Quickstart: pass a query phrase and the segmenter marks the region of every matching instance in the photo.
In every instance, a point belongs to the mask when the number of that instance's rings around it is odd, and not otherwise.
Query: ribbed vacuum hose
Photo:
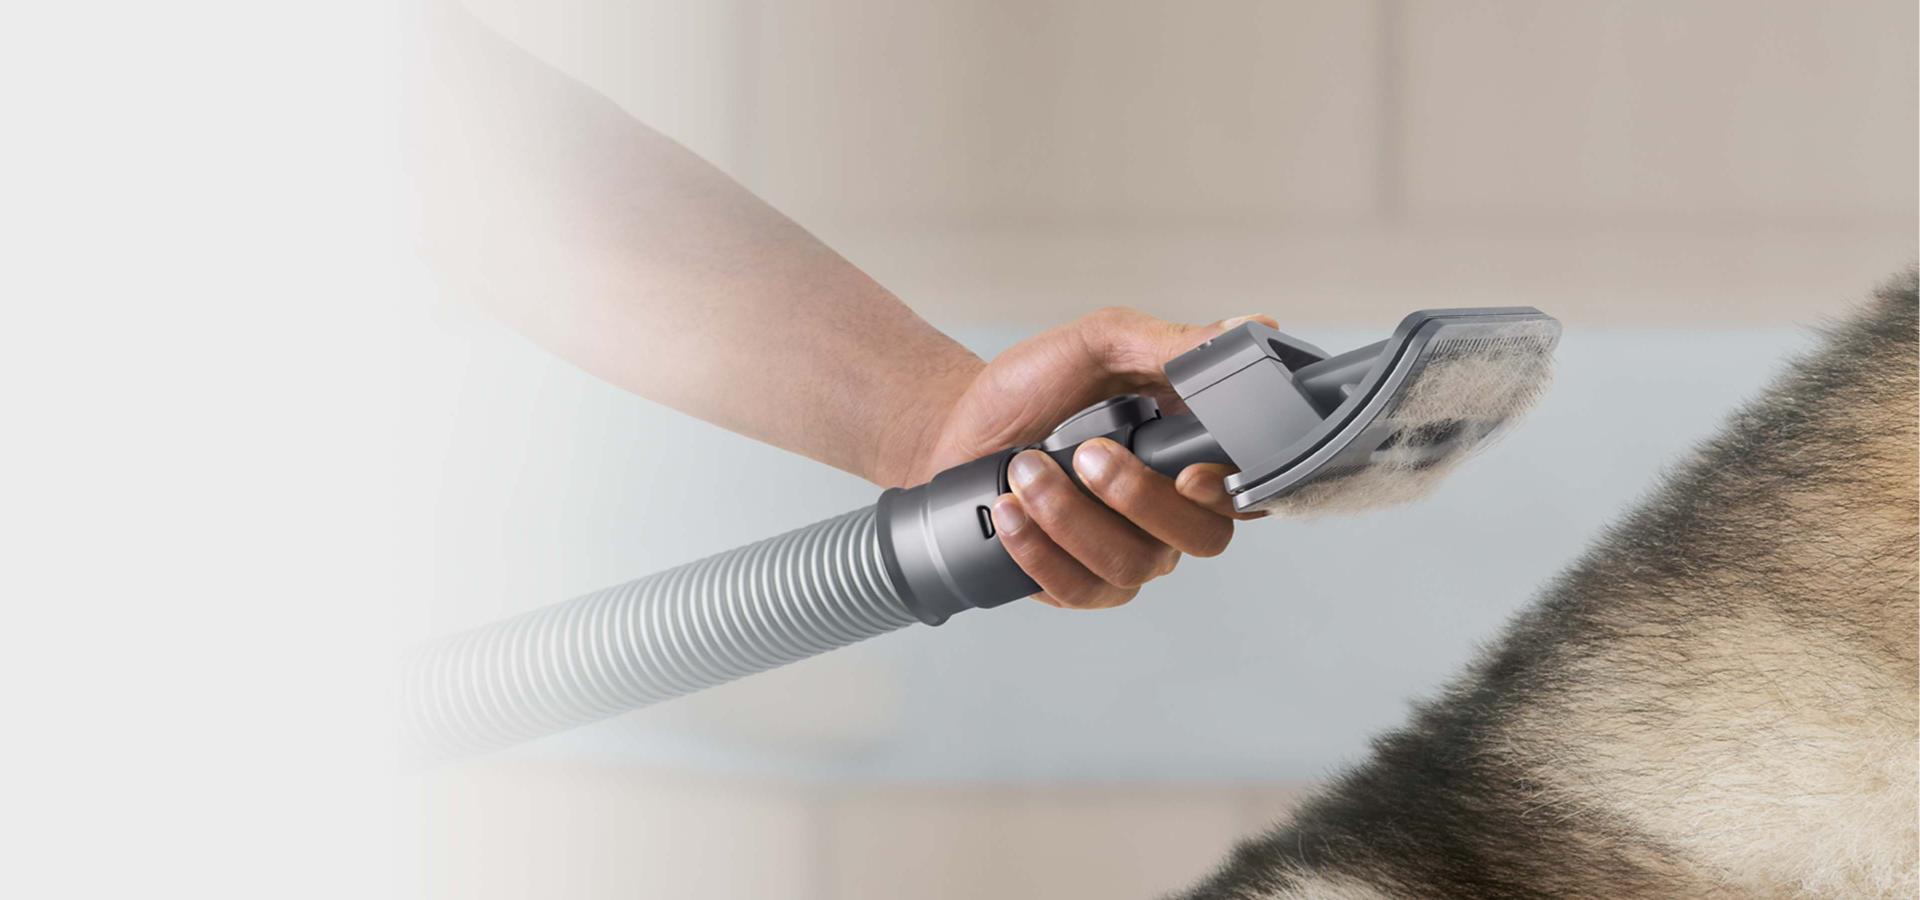
[[[873,508],[869,507],[752,544],[447,638],[423,648],[405,664],[403,700],[411,747],[424,759],[446,758],[496,749],[632,710],[835,649],[915,622],[884,569]]]

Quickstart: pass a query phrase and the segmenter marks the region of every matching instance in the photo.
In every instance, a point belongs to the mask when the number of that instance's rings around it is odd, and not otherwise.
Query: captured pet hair
[[[1914,897],[1920,888],[1917,782],[1916,593],[1920,589],[1915,274],[1909,270],[1748,407],[1550,587],[1473,668],[1402,728],[1377,739],[1372,759],[1339,779],[1278,829],[1246,844],[1187,900],[1346,898]]]
[[[1354,512],[1412,501],[1427,495],[1467,458],[1499,436],[1505,425],[1528,412],[1552,381],[1552,352],[1559,336],[1559,324],[1550,320],[1529,320],[1496,325],[1478,336],[1440,341],[1422,367],[1412,373],[1396,401],[1370,427],[1393,432],[1361,467],[1320,477],[1257,507],[1295,517]]]

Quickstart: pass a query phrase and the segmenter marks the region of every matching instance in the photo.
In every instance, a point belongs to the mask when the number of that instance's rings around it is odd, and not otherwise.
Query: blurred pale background
[[[423,889],[444,897],[1147,897],[1185,883],[1343,763],[1460,665],[1537,587],[1808,338],[1804,332],[1916,255],[1916,10],[1911,2],[1476,3],[1409,0],[1181,3],[790,0],[533,4],[488,0],[476,9],[504,32],[723,167],[983,353],[1101,305],[1125,304],[1193,322],[1262,311],[1333,350],[1376,338],[1407,310],[1425,306],[1532,303],[1569,322],[1558,386],[1534,418],[1425,504],[1383,515],[1245,527],[1225,558],[1187,565],[1124,610],[1091,616],[1020,606],[904,633],[471,765],[414,778]],[[477,624],[871,502],[870,486],[601,386],[465,312],[444,318],[444,406],[428,412],[446,438],[436,598],[407,625],[416,637]]]

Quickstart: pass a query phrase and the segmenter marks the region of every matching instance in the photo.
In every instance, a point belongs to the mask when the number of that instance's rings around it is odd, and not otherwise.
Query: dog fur
[[[1908,270],[1751,404],[1547,589],[1470,670],[1402,728],[1376,740],[1373,756],[1265,836],[1247,842],[1187,899],[1322,898],[1914,897],[1920,890],[1916,641],[1920,639],[1920,505],[1915,273]]]

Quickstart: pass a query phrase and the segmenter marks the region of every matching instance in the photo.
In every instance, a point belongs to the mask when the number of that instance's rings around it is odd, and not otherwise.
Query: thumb
[[[1135,313],[1133,318],[1123,321],[1108,320],[1113,327],[1107,347],[1111,350],[1103,361],[1108,369],[1133,382],[1127,389],[1151,396],[1169,415],[1188,412],[1186,405],[1165,380],[1164,367],[1168,361],[1225,332],[1251,321],[1256,321],[1278,330],[1278,322],[1266,315],[1242,315],[1203,325],[1192,325],[1164,321]]]
[[[1089,347],[1100,368],[1117,375],[1132,376],[1151,382],[1161,382],[1163,368],[1168,361],[1225,332],[1250,321],[1255,321],[1277,329],[1279,324],[1269,316],[1259,314],[1238,316],[1207,324],[1194,325],[1163,320],[1131,310],[1108,310],[1089,318]]]
[[[1068,416],[1094,402],[1122,393],[1145,393],[1174,413],[1185,408],[1168,388],[1163,369],[1167,361],[1248,320],[1275,324],[1266,316],[1240,316],[1204,325],[1192,325],[1162,320],[1134,310],[1118,308],[1097,312],[1029,339],[994,358],[949,412],[945,448],[934,460],[943,465],[1041,437]]]
[[[1167,356],[1168,360],[1191,349],[1200,343],[1218,336],[1248,322],[1257,322],[1278,331],[1279,323],[1270,316],[1263,314],[1251,314],[1228,318],[1212,324],[1192,327],[1200,334],[1193,342]]]

